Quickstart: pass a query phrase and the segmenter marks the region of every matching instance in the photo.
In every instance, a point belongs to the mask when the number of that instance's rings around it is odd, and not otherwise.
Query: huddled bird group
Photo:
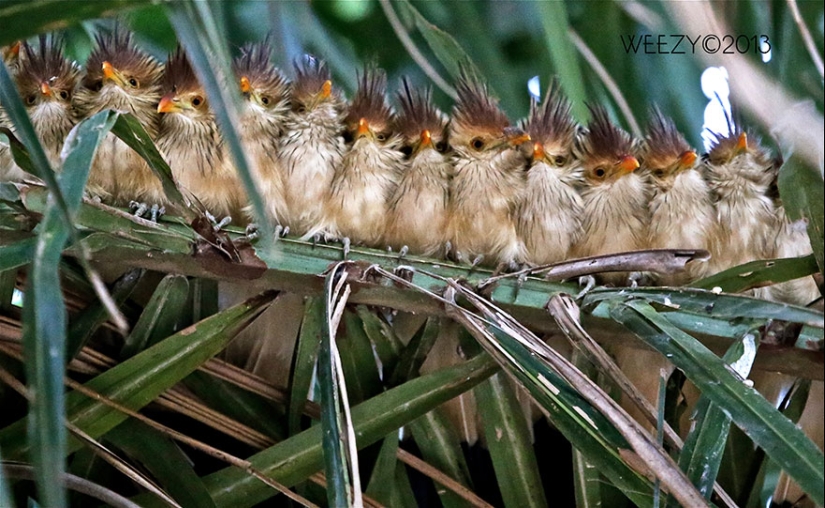
[[[551,86],[542,102],[533,102],[527,120],[512,124],[481,80],[466,73],[457,81],[457,100],[449,117],[433,105],[430,89],[417,89],[404,79],[394,100],[388,99],[386,74],[373,66],[359,73],[357,92],[349,102],[333,84],[329,68],[320,60],[309,56],[296,64],[292,82],[272,63],[268,41],[243,46],[233,63],[233,80],[244,100],[239,133],[257,185],[265,201],[268,221],[304,238],[335,238],[361,245],[497,266],[542,265],[569,259],[650,248],[705,249],[713,255],[708,263],[692,262],[686,272],[653,279],[662,285],[680,285],[749,261],[808,254],[811,250],[804,223],[790,222],[775,190],[780,162],[738,124],[718,136],[707,154],[699,157],[668,117],[652,108],[645,137],[637,140],[612,122],[605,107],[590,105],[591,120],[585,127],[575,123],[570,105],[557,85]],[[201,202],[214,216],[229,216],[242,223],[251,219],[246,196],[204,91],[182,48],[172,53],[163,65],[138,48],[129,32],[120,28],[100,35],[83,71],[65,58],[58,38],[41,37],[38,45],[25,42],[3,50],[3,56],[51,163],[59,168],[62,143],[73,126],[87,116],[108,109],[131,113],[141,122],[168,163],[178,186]],[[159,180],[139,156],[111,134],[97,152],[89,178],[88,193],[120,207],[134,201],[169,206]],[[771,288],[764,296],[806,304],[820,294],[811,278]],[[12,181],[24,175],[0,144],[0,176]],[[624,285],[629,274],[611,273],[602,282]],[[0,125],[12,127],[0,109]]]

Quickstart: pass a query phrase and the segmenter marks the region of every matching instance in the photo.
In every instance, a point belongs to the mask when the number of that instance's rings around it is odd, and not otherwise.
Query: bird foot
[[[409,249],[407,245],[403,245],[399,251],[398,257],[397,258],[399,261],[403,259],[408,253]]]
[[[224,216],[219,222],[211,213],[207,211],[206,214],[207,219],[209,220],[213,227],[214,231],[218,232],[219,231],[226,226],[230,224],[232,220],[230,216]]]
[[[165,207],[159,205],[155,203],[150,206],[146,203],[143,202],[131,201],[129,207],[134,216],[143,218],[149,211],[149,220],[156,223],[160,217],[166,213]]]
[[[640,283],[644,285],[645,275],[641,272],[630,272],[628,276],[628,283],[631,289],[637,288],[640,284]]]
[[[450,259],[452,252],[452,245],[450,241],[446,241],[444,245],[444,258],[446,259]]]
[[[478,256],[474,258],[471,264],[470,268],[471,270],[476,268],[482,263],[484,259],[484,255],[483,254],[479,254]]]
[[[343,259],[347,261],[350,250],[351,242],[349,238],[344,236],[341,240],[343,249]]]
[[[259,236],[258,229],[258,225],[255,223],[251,223],[246,226],[244,236],[249,240],[256,240]]]
[[[596,283],[595,278],[591,275],[580,276],[578,280],[579,286],[583,286],[583,289],[575,296],[575,300],[578,300],[582,298],[590,291],[595,287]]]

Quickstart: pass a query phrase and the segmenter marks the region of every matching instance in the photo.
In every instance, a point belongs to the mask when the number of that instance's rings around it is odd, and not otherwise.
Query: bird
[[[271,63],[271,48],[267,39],[258,43],[245,45],[238,56],[233,61],[233,70],[239,82],[240,90],[244,99],[239,132],[244,149],[252,165],[252,173],[265,204],[268,218],[273,224],[279,224],[285,213],[285,201],[283,183],[283,174],[279,154],[279,141],[285,130],[286,115],[290,111],[289,98],[289,83],[278,68]],[[251,208],[244,210],[251,218]]]
[[[520,128],[511,125],[507,117],[498,106],[498,102],[480,81],[463,72],[457,84],[457,101],[453,108],[453,117],[450,125],[449,142],[453,149],[454,175],[450,187],[449,235],[453,256],[460,262],[471,262],[475,265],[482,263],[495,266],[513,265],[522,257],[523,245],[517,237],[514,214],[518,199],[524,188],[527,159],[520,146],[531,138]]]
[[[640,165],[634,154],[634,140],[629,134],[611,122],[606,109],[599,105],[587,105],[592,117],[585,131],[578,135],[573,154],[581,160],[584,174],[584,185],[581,193],[583,203],[582,228],[585,233],[572,250],[576,257],[588,257],[644,249],[648,222],[648,184],[642,176],[635,171]],[[621,285],[627,282],[629,275],[620,271],[601,275],[602,281],[607,284]]]
[[[323,234],[344,240],[345,250],[347,241],[372,247],[380,246],[386,225],[390,199],[398,184],[402,167],[401,136],[393,130],[394,115],[386,100],[386,75],[383,70],[370,67],[359,75],[358,88],[344,118],[344,132],[351,140],[335,173],[324,206],[324,213],[321,221]]]
[[[583,179],[581,162],[571,153],[578,126],[571,116],[571,104],[563,95],[558,84],[554,81],[541,105],[533,101],[525,128],[532,141],[533,153],[527,172],[525,189],[519,201],[516,213],[516,230],[524,245],[524,255],[522,261],[530,265],[543,265],[568,260],[571,247],[578,242],[581,235],[582,200],[578,191]]]
[[[19,180],[26,175],[21,170],[11,175],[12,167],[12,161],[9,149],[9,145],[3,141],[0,141],[0,182]],[[19,41],[11,45],[0,47],[0,55],[10,74],[13,80],[19,67],[19,58],[21,43]],[[0,127],[10,128],[11,124],[1,103],[0,106]]]
[[[280,224],[299,236],[303,236],[320,225],[323,208],[323,204],[329,190],[336,167],[340,165],[344,150],[344,141],[340,133],[345,104],[340,93],[333,85],[329,68],[323,60],[308,56],[300,62],[296,61],[294,65],[296,76],[291,87],[290,108],[284,121],[284,132],[279,141],[278,150],[282,171],[285,208],[280,219]]]
[[[708,153],[703,157],[702,170],[710,188],[712,200],[716,210],[716,224],[712,236],[711,251],[712,257],[709,262],[710,275],[750,261],[771,258],[774,250],[770,232],[777,230],[778,221],[773,201],[768,195],[774,176],[774,160],[755,138],[736,125],[725,135],[717,134]]]
[[[157,147],[170,167],[174,178],[181,188],[193,196],[212,214],[242,221],[242,210],[244,194],[234,167],[229,159],[213,113],[210,109],[206,95],[194,72],[183,49],[179,47],[170,56],[166,64],[162,80],[162,96],[156,110],[162,114],[157,142]]]
[[[66,137],[77,122],[72,106],[72,97],[77,86],[80,75],[80,68],[63,56],[63,39],[41,35],[36,46],[26,42],[21,43],[17,60],[17,69],[14,75],[15,83],[38,138],[53,169],[59,170],[62,164],[60,154]],[[18,181],[30,176],[13,162],[8,145],[1,145],[0,150],[0,178],[9,181]]]
[[[698,157],[696,151],[691,148],[672,120],[664,116],[660,110],[654,107],[650,111],[648,125],[641,156],[641,169],[650,177],[652,196],[649,203],[650,219],[647,244],[650,249],[709,249],[715,224],[715,212],[710,196],[710,189],[697,168]],[[666,286],[680,286],[707,275],[708,264],[703,262],[690,262],[685,272],[657,275],[657,282]]]
[[[85,118],[107,109],[134,115],[151,138],[156,139],[158,132],[159,117],[157,106],[161,94],[160,80],[164,69],[161,64],[134,44],[132,33],[117,26],[113,31],[95,36],[97,44],[87,60],[85,74],[72,102],[79,118]],[[101,143],[95,156],[87,184],[87,191],[93,196],[111,200],[113,204],[124,205],[134,200],[162,204],[166,201],[161,182],[140,155],[110,132]]]
[[[422,92],[414,90],[408,79],[403,79],[401,89],[396,97],[402,109],[396,120],[396,129],[403,138],[403,151],[408,152],[398,184],[389,202],[389,209],[384,242],[395,250],[403,251],[405,247],[413,254],[430,256],[443,255],[447,241],[447,228],[449,197],[449,185],[453,170],[450,150],[447,141],[447,117],[432,104],[431,89],[426,89]]]

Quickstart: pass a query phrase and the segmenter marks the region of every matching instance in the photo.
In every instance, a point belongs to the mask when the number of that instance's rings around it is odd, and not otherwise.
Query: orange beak
[[[530,135],[522,130],[516,127],[508,127],[504,129],[504,134],[508,143],[513,146],[519,146],[526,142],[531,141]]]
[[[51,97],[52,96],[52,92],[51,88],[48,83],[44,81],[44,82],[41,83],[40,90],[43,96]]]
[[[358,128],[356,132],[356,137],[361,137],[365,136],[369,134],[369,124],[365,118],[361,118],[358,124]]]
[[[747,141],[747,136],[745,132],[742,132],[739,136],[736,146],[736,149],[737,153],[740,153],[747,150],[748,146]]]
[[[429,130],[426,129],[421,131],[420,138],[420,147],[432,146],[432,143],[431,134]]]
[[[332,83],[330,80],[326,80],[323,84],[321,89],[320,98],[325,99],[329,98],[332,92]]]
[[[174,95],[170,94],[162,97],[158,105],[157,112],[160,113],[169,113],[178,111],[180,109],[174,102]]]
[[[244,76],[240,78],[240,86],[241,92],[245,94],[250,92],[251,88],[251,85],[248,78]]]
[[[679,167],[683,170],[691,168],[694,164],[697,158],[697,153],[693,150],[688,150],[681,154],[679,158]]]
[[[545,152],[543,146],[543,144],[539,142],[535,142],[533,145],[533,161],[542,160],[545,156]]]
[[[107,61],[104,61],[102,65],[102,71],[105,79],[109,80],[113,80],[116,76],[114,67]]]
[[[19,54],[21,46],[21,41],[17,41],[9,48],[8,55],[11,57],[17,57]]]
[[[640,165],[638,161],[635,157],[629,155],[625,155],[621,160],[618,165],[623,173],[629,173],[637,169]]]

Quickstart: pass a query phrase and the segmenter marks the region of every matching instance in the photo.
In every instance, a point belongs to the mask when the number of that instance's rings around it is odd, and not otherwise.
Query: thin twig
[[[794,20],[799,30],[807,50],[811,57],[819,73],[821,78],[825,78],[825,66],[814,41],[808,28],[801,16],[796,0],[786,0],[792,14]]]
[[[409,35],[392,7],[390,0],[378,0],[391,26],[402,44],[407,50],[411,57],[421,69],[432,81],[439,88],[453,100],[457,100],[457,94],[455,88],[450,85],[440,75],[419,50]]]
[[[608,91],[615,101],[627,121],[631,131],[635,137],[642,137],[642,132],[627,102],[618,86],[607,70],[590,49],[581,37],[572,28],[568,30],[568,35],[580,53],[604,84]]]

